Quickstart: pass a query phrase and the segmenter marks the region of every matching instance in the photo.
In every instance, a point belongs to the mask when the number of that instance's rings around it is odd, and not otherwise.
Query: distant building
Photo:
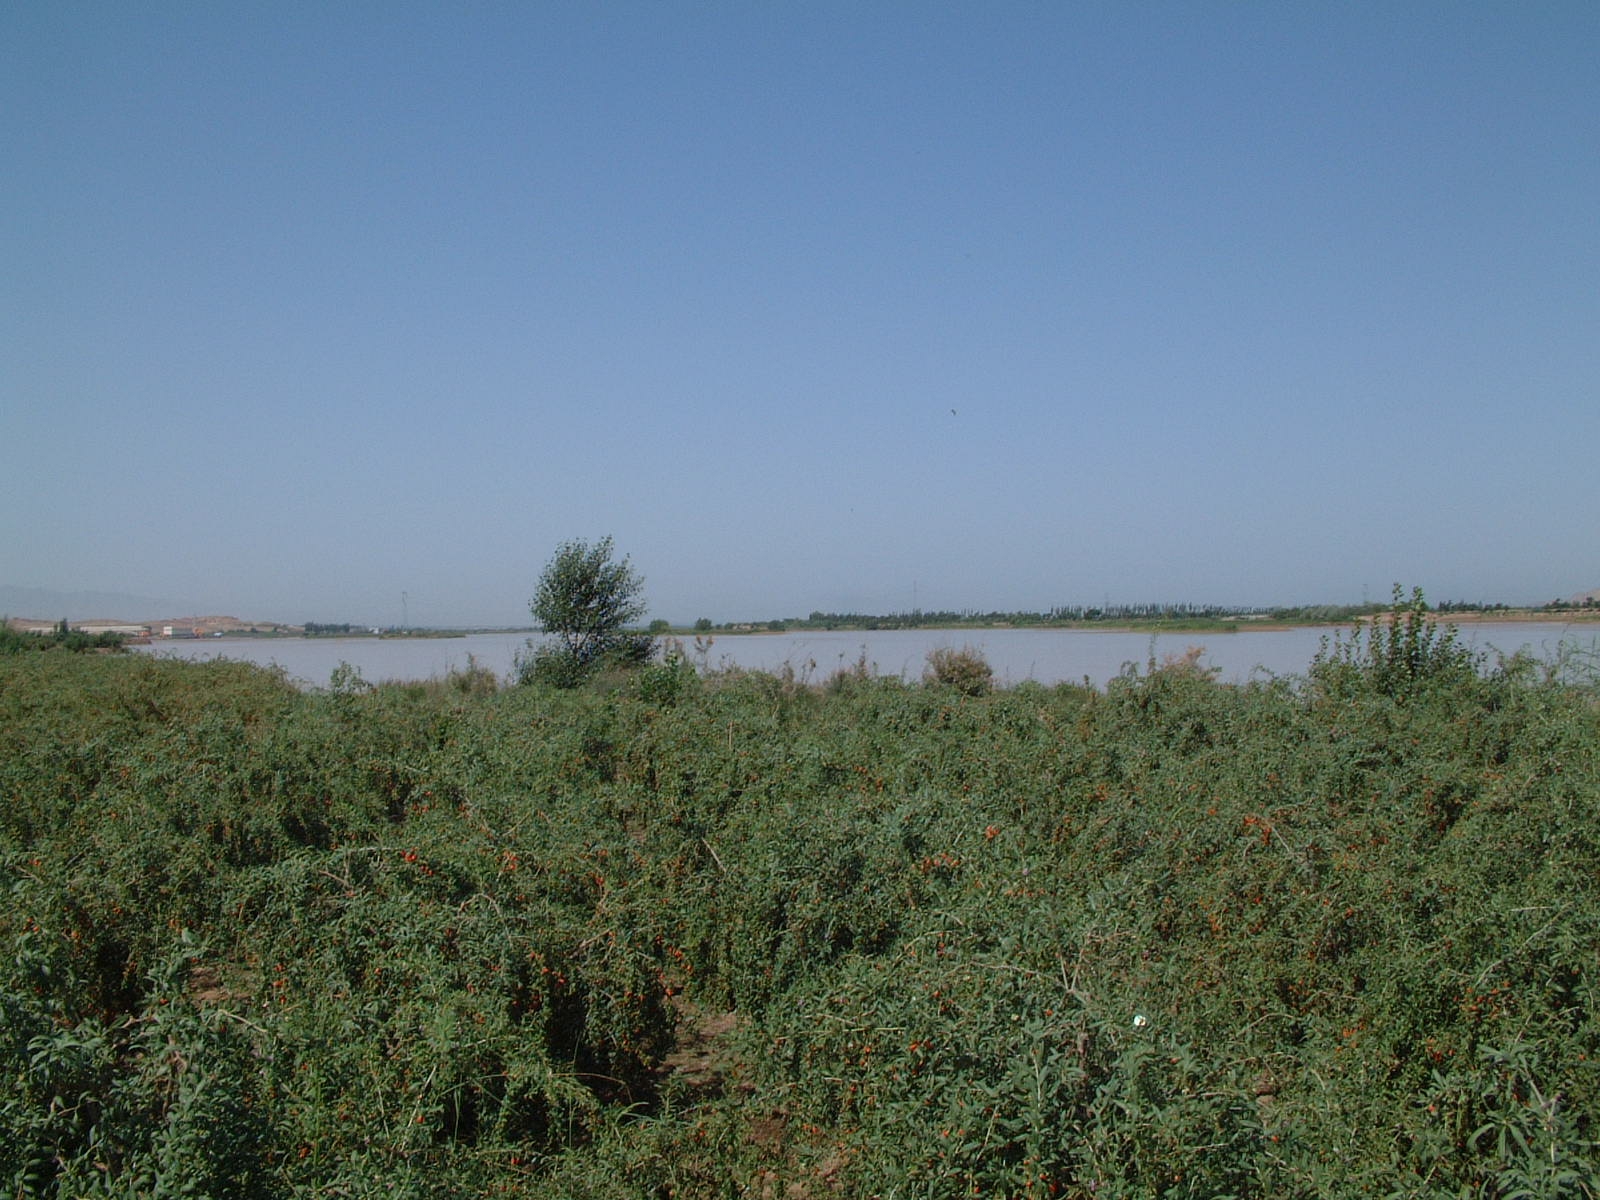
[[[59,626],[59,622],[55,622],[20,618],[12,618],[7,621],[9,627],[19,632],[41,634],[48,634],[54,632]]]

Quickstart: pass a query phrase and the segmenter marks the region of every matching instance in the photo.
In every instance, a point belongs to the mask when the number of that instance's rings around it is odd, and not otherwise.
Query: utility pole
[[[408,593],[402,590],[402,631],[409,629],[408,606]]]

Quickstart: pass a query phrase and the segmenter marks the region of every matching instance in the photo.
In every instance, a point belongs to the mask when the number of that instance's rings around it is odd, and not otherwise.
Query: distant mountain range
[[[143,622],[178,613],[201,611],[202,606],[191,601],[154,598],[121,593],[92,591],[72,592],[40,588],[0,585],[0,616],[73,621],[100,619],[118,619]]]

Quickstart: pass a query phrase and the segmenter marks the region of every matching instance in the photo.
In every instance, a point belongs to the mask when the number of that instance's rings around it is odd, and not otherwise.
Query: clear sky
[[[642,3],[47,3],[0,5],[0,584],[183,597],[205,610],[287,621],[399,621],[404,591],[412,623],[516,623],[556,543],[611,534],[645,576],[652,617],[766,618],[823,610],[990,609],[1110,602],[1311,603],[1383,598],[1396,580],[1440,598],[1536,603],[1600,585],[1600,3]]]

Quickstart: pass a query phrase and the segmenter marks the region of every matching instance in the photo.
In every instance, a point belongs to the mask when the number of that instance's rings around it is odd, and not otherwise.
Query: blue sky
[[[1537,602],[1600,585],[1595,466],[1600,430],[1600,4],[1304,4],[116,4],[55,1],[0,10],[0,584],[180,597],[208,610],[284,620],[398,620],[404,591],[413,623],[516,623],[556,543],[611,534],[645,576],[652,615],[687,621],[855,610],[1038,608],[1081,602],[1297,603],[1383,597],[1396,580],[1446,598]]]

